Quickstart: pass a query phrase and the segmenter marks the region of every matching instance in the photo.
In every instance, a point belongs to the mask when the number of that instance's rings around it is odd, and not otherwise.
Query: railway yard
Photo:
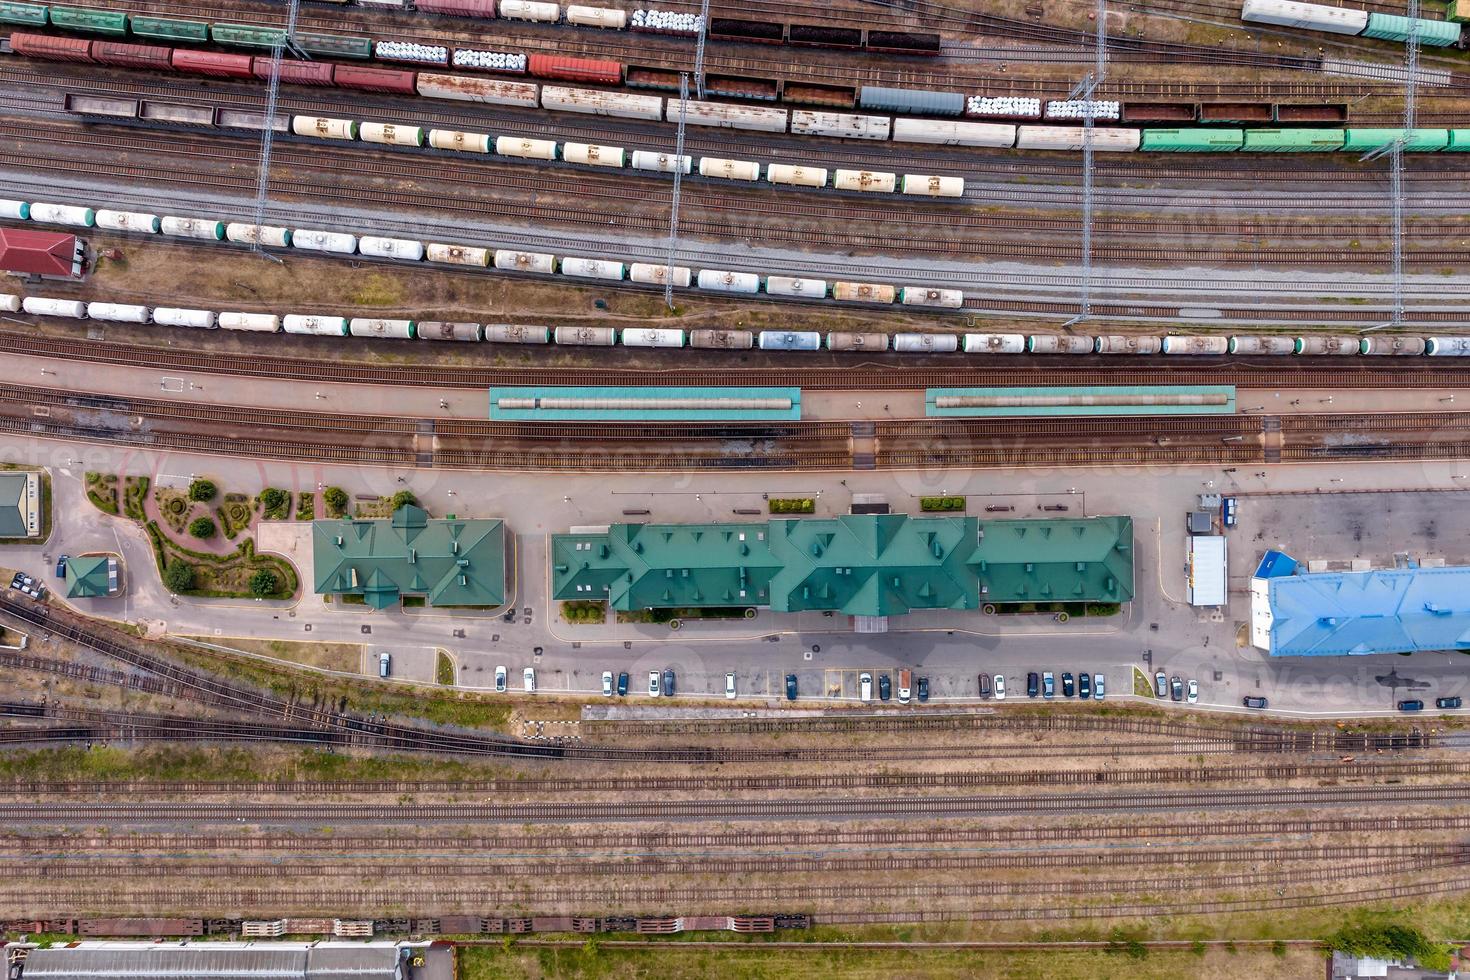
[[[1005,0],[571,4],[517,0],[99,0],[0,3],[0,587],[0,910],[8,978],[43,978],[926,977],[1449,977],[1470,967],[1464,875],[1470,860],[1470,520],[1470,217],[1470,11],[1459,0],[1109,0],[1061,5]]]

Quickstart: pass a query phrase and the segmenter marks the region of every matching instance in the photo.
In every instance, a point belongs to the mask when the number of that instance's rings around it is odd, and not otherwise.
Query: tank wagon
[[[1412,20],[1408,17],[1287,0],[1244,0],[1240,18],[1247,22],[1401,42],[1406,42],[1416,33],[1420,44],[1426,46],[1446,46],[1460,44],[1462,31],[1460,25],[1452,22],[1419,18]]]

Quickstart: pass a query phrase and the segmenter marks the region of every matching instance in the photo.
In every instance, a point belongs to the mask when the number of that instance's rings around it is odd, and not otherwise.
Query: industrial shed
[[[84,244],[74,235],[0,227],[0,272],[21,276],[34,276],[53,279],[81,279],[84,267]]]
[[[391,943],[351,943],[329,942],[306,943],[202,942],[162,943],[116,942],[84,942],[28,951],[19,980],[200,980],[207,977],[211,980],[408,980],[403,962],[409,950]]]

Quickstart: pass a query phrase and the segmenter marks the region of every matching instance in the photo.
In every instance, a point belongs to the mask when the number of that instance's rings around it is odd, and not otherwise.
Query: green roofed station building
[[[720,607],[766,607],[775,612],[831,611],[853,616],[860,631],[882,632],[889,617],[920,610],[977,610],[989,602],[1128,602],[1133,596],[1132,521],[1126,517],[981,522],[978,518],[883,514],[812,518],[787,518],[744,524],[619,524],[552,536],[552,599],[605,601],[614,610]]]
[[[119,563],[117,557],[106,555],[92,555],[69,558],[64,571],[65,592],[66,598],[95,598],[113,595],[119,591]]]
[[[419,507],[409,505],[398,508],[389,519],[318,520],[313,522],[313,572],[317,594],[360,597],[371,609],[386,609],[398,603],[405,596],[422,596],[430,606],[499,606],[505,602],[507,577],[505,526],[500,519],[431,518]]]

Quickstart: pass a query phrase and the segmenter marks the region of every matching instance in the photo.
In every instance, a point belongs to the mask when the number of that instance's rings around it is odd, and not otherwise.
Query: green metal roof
[[[980,539],[971,561],[984,589],[982,599],[989,603],[1101,601],[1106,602],[1129,602],[1134,595],[1132,521],[1128,516],[1050,520],[1004,520],[979,522]]]
[[[431,519],[424,510],[410,505],[398,509],[389,520],[320,520],[313,522],[313,558],[315,591],[320,594],[360,595],[371,608],[384,609],[398,602],[403,595],[422,595],[433,606],[458,605],[497,606],[505,600],[505,538],[503,522],[497,519]]]
[[[612,609],[626,609],[768,605],[770,580],[782,567],[770,552],[768,527],[764,524],[714,524],[658,525],[621,524],[611,526],[606,533],[553,535],[552,543],[553,567],[553,593],[558,600],[591,599],[606,600]]]
[[[66,596],[70,598],[86,598],[106,596],[110,593],[109,557],[104,555],[76,557],[68,559],[65,570]]]
[[[28,503],[27,496],[28,477],[26,472],[0,472],[0,538],[26,537],[29,533],[27,514]]]

